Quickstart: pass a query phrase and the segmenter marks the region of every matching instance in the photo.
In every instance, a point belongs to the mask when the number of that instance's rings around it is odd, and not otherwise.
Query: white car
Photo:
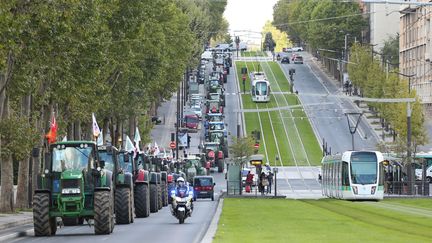
[[[292,47],[291,49],[294,51],[304,51],[303,47]]]
[[[430,183],[432,183],[432,166],[429,166],[426,171],[426,181]],[[422,180],[422,169],[415,169],[415,173],[417,181],[418,180]]]
[[[195,106],[191,106],[191,111],[193,111],[201,120],[202,116],[202,110],[201,106],[197,105],[193,105]]]

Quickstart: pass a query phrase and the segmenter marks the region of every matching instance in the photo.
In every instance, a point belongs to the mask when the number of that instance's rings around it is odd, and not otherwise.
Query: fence
[[[432,184],[428,183],[429,182],[416,181],[413,183],[408,183],[408,181],[385,181],[384,188],[384,193],[389,196],[422,196],[431,197],[432,195]],[[413,185],[412,192],[411,194],[407,193],[409,192],[409,184]]]

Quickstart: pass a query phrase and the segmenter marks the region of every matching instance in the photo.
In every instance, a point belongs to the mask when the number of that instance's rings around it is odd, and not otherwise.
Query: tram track
[[[283,171],[284,177],[286,182],[288,186],[292,192],[297,194],[294,190],[291,184],[288,179],[288,175],[285,169],[284,170],[283,161],[280,152],[279,145],[277,141],[276,134],[274,129],[273,122],[271,116],[270,111],[267,111],[267,114],[269,118],[272,131],[278,155],[280,159],[278,160]],[[261,131],[265,131],[262,128],[262,124],[260,116],[261,116],[260,112],[258,111],[257,114],[259,118],[260,128],[261,126]],[[268,162],[269,160],[268,155],[266,150],[265,148],[266,154],[266,158]],[[255,68],[254,62],[252,62],[253,70],[257,70]],[[259,108],[257,104],[255,102],[255,106],[257,110],[259,110]],[[278,166],[276,161],[275,159],[274,166]],[[265,107],[269,108],[267,103]],[[245,60],[244,62],[247,67],[247,64]],[[262,132],[263,137],[264,139],[264,132]],[[291,150],[291,152],[293,152],[292,148],[290,148]]]
[[[292,141],[291,141],[288,133],[287,126],[284,120],[284,117],[281,110],[279,110],[280,119],[281,119],[285,134],[288,141],[289,146],[293,156],[293,158],[297,172],[300,177],[301,180],[306,188],[311,192],[312,192],[312,188],[307,184],[301,171],[300,171],[298,162],[296,158],[292,144]],[[270,71],[279,90],[279,91],[283,92],[282,91],[274,74],[270,66],[266,61],[265,63],[270,70]],[[298,136],[299,136],[297,127],[296,126],[294,119],[292,117],[291,111],[288,111],[293,122]],[[299,138],[300,142],[301,140],[303,150],[307,159],[307,154],[305,150],[304,145],[300,137]],[[286,179],[287,175],[286,168],[283,166],[282,167],[282,169]],[[276,102],[277,107],[280,107],[278,100],[275,95],[275,97],[274,98]],[[283,97],[287,105],[289,105],[288,101],[284,95],[283,96]],[[309,160],[307,160],[309,167],[311,166]],[[281,164],[283,165],[283,164],[281,160]],[[264,68],[263,71],[265,72]],[[269,115],[270,117],[270,112]],[[277,145],[277,140],[276,143]]]

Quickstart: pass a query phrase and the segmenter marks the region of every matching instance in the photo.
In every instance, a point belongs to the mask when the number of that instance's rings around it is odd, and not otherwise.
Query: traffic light
[[[171,133],[171,141],[175,141],[175,133]]]
[[[240,43],[240,39],[239,36],[236,36],[235,39],[235,43],[238,45]]]

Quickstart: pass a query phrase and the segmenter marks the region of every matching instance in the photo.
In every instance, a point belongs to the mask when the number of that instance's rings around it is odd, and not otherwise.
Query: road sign
[[[259,143],[255,143],[254,146],[255,149],[259,149],[259,145],[260,147]]]
[[[171,149],[175,149],[176,147],[176,143],[175,142],[171,142],[170,145],[169,145]]]

